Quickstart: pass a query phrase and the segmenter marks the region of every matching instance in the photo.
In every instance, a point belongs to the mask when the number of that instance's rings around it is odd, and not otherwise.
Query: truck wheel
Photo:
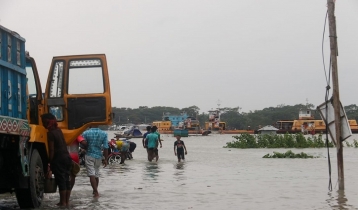
[[[16,197],[19,205],[21,209],[26,208],[36,208],[40,207],[41,204],[43,199],[44,189],[44,171],[41,157],[36,149],[34,149],[32,153],[30,167],[29,189],[16,189]]]

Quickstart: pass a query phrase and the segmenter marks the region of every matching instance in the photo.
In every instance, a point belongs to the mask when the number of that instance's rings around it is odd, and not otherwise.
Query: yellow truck
[[[104,54],[77,55],[53,57],[48,76],[45,91],[42,90],[35,61],[25,50],[25,39],[15,32],[0,25],[0,193],[15,192],[20,208],[36,208],[40,207],[43,199],[44,191],[45,175],[47,171],[48,155],[47,131],[42,125],[40,116],[45,113],[51,113],[55,115],[59,126],[62,130],[67,144],[71,144],[82,132],[92,125],[99,125],[112,124],[113,116],[111,106],[110,87],[106,57]]]

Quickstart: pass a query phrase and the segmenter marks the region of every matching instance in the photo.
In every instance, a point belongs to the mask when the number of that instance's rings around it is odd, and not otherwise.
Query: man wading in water
[[[147,134],[146,139],[147,143],[148,159],[150,162],[155,158],[153,157],[157,157],[156,152],[158,144],[159,138],[158,140],[158,135],[154,133],[156,130],[153,126],[151,129],[151,133]]]
[[[146,149],[147,153],[148,156],[148,147],[147,149],[148,142],[146,138],[147,135],[151,133],[151,126],[147,126],[146,128],[147,132],[145,133],[144,133],[142,141],[143,147],[144,148]]]
[[[174,153],[178,158],[178,162],[181,162],[181,158],[183,160],[185,160],[185,156],[186,155],[187,155],[187,151],[186,147],[184,143],[181,139],[181,136],[179,135],[176,136],[177,140],[174,143]],[[185,148],[185,154],[184,156],[184,150]]]
[[[104,163],[104,167],[108,166],[107,165],[108,151],[109,146],[108,145],[108,140],[107,133],[99,129],[98,126],[94,126],[82,134],[87,142],[87,152],[85,158],[85,163],[87,171],[87,174],[90,178],[90,182],[93,189],[93,197],[99,197],[98,189],[99,181],[99,169],[101,165],[102,161],[102,148],[103,146]]]
[[[159,154],[158,147],[160,143],[160,148],[162,148],[162,142],[161,142],[162,140],[160,138],[160,133],[156,130],[158,129],[157,126],[153,126],[152,129],[152,133],[156,134],[158,137],[158,142],[156,147],[154,151],[155,155],[156,161],[157,162],[159,158]]]

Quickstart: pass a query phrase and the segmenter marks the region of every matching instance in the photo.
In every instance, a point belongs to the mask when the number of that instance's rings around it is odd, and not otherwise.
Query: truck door
[[[29,119],[29,123],[32,124],[39,124],[39,117],[42,113],[42,105],[43,101],[42,92],[41,86],[38,74],[36,65],[35,60],[27,55],[26,58],[26,69],[27,89],[27,93],[28,97],[27,102],[28,106],[27,115],[27,119]]]
[[[46,111],[56,116],[59,126],[65,135],[66,141],[70,141],[74,139],[88,127],[92,125],[98,125],[111,124],[112,120],[112,116],[109,79],[106,58],[104,54],[94,54],[92,55],[62,56],[53,58],[45,92],[45,101]]]

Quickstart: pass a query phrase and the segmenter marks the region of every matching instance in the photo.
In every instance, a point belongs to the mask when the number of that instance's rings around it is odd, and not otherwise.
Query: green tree
[[[197,117],[197,115],[199,115],[200,108],[194,105],[186,108],[181,109],[182,112],[185,112],[189,115],[187,116],[193,117]]]

